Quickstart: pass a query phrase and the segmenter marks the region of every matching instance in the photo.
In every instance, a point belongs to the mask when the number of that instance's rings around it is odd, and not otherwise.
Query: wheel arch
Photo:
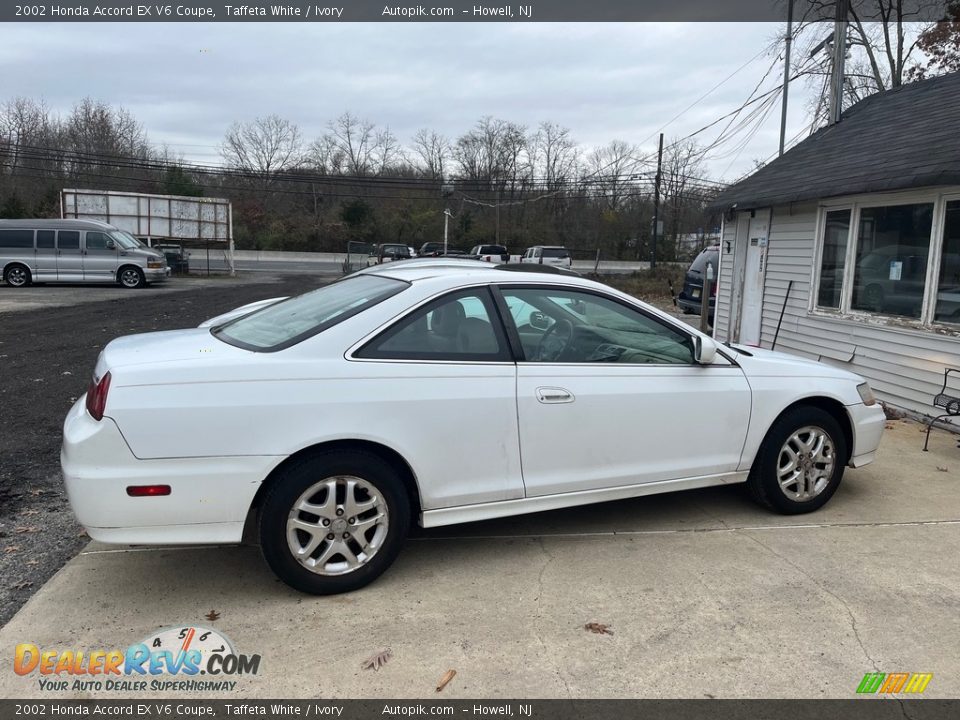
[[[128,268],[137,270],[144,281],[146,277],[142,267],[134,263],[127,262],[118,266],[115,275],[115,280],[117,283],[121,283],[121,274]]]
[[[245,541],[252,538],[255,533],[257,514],[268,489],[282,470],[291,464],[308,456],[333,451],[361,451],[376,455],[396,469],[403,483],[404,489],[410,502],[413,523],[411,527],[418,525],[422,507],[418,484],[412,467],[400,453],[384,444],[369,440],[353,439],[339,439],[319,443],[303,448],[287,457],[272,470],[260,485],[251,503],[245,522],[243,536]]]
[[[767,432],[787,413],[799,407],[814,407],[825,411],[835,419],[843,432],[846,449],[846,456],[843,460],[842,466],[848,464],[853,452],[853,429],[851,419],[843,403],[836,399],[826,396],[821,395],[805,397],[796,400],[781,411],[772,422]]]
[[[18,260],[12,260],[4,264],[0,271],[0,278],[5,280],[7,272],[9,269],[15,266],[20,266],[26,268],[30,280],[32,280],[34,274],[34,270],[28,261]]]

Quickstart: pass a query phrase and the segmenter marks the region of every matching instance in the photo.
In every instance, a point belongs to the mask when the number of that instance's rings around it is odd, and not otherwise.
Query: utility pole
[[[780,136],[779,147],[779,155],[783,155],[785,147],[785,138],[787,117],[788,97],[791,67],[792,26],[793,22],[794,0],[788,0],[787,30],[785,40],[785,49],[784,72],[782,103]]]
[[[663,147],[664,135],[660,132],[659,139],[659,143],[657,172],[655,178],[654,210],[652,240],[651,269],[656,268],[658,226],[659,222],[660,190],[662,174]]]
[[[831,83],[829,125],[839,122],[841,118],[845,72],[847,25],[847,19],[849,11],[849,0],[836,0],[836,14],[834,34],[834,40],[833,73]]]
[[[448,255],[447,254],[448,246],[448,231],[449,219],[451,216],[451,212],[449,208],[444,209],[444,256]]]

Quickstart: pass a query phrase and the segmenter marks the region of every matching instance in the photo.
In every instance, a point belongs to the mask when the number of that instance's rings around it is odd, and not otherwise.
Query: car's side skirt
[[[743,471],[608,488],[485,503],[423,511],[420,517],[420,524],[426,528],[470,522],[557,509],[642,496],[721,485],[741,483],[747,480],[748,472]]]

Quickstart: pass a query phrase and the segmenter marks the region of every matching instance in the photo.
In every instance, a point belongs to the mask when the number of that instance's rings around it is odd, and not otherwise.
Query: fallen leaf
[[[39,514],[39,510],[33,509],[26,509],[21,512],[20,515],[25,516],[31,516]]]
[[[444,674],[438,683],[436,687],[436,692],[441,692],[451,680],[455,677],[457,673],[455,669],[450,669]]]
[[[220,618],[220,613],[215,610],[210,610],[205,616],[206,619],[210,621],[214,621]]]
[[[608,625],[595,622],[591,622],[584,625],[584,629],[596,634],[612,635],[613,632]]]
[[[26,561],[26,565],[33,566],[39,565],[39,561],[34,559],[35,560],[30,560]]]
[[[38,496],[42,495],[46,492],[42,489],[38,488],[34,488],[29,491],[30,495],[35,497]]]
[[[894,428],[894,425],[889,423],[888,423],[886,424],[885,425],[885,429],[889,430]]]
[[[941,472],[948,472],[948,468],[946,467],[937,466],[937,468],[936,469]]]
[[[13,588],[17,590],[22,590],[26,589],[30,587],[34,584],[32,581],[23,581],[13,585]]]
[[[20,549],[20,546],[7,546],[3,548],[3,553],[6,554],[12,554],[16,552]]]
[[[40,532],[40,528],[36,526],[19,526],[14,529],[15,534],[24,534],[35,533]]]
[[[392,656],[390,649],[385,649],[372,655],[361,663],[362,669],[380,670],[378,669],[387,663],[387,662]]]

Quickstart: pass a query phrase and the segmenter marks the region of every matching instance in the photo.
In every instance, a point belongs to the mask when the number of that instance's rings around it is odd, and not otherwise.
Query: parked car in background
[[[169,276],[170,271],[163,253],[147,247],[130,234],[104,222],[72,219],[54,220],[27,219],[23,220],[0,220],[0,275],[10,287],[23,287],[33,283],[117,283],[126,288],[140,288],[152,282],[162,282]]]
[[[821,508],[837,490],[846,466],[859,467],[873,461],[886,421],[865,380],[841,368],[769,351],[725,345],[629,295],[584,278],[502,270],[493,264],[445,259],[380,265],[209,328],[147,333],[113,340],[100,353],[87,394],[71,408],[64,425],[61,461],[67,494],[75,515],[94,540],[117,544],[220,544],[241,542],[245,528],[256,528],[264,558],[279,578],[300,591],[323,594],[351,591],[371,582],[392,565],[413,524],[434,527],[687,489],[743,482],[762,505],[788,515]],[[464,422],[496,435],[498,452],[480,452]]]
[[[420,248],[418,252],[418,257],[429,257],[442,255],[444,251],[444,243],[440,242],[425,242]]]
[[[520,259],[520,263],[530,263],[554,265],[568,268],[572,268],[572,257],[570,251],[563,247],[559,246],[535,246],[527,249]]]
[[[714,322],[719,262],[719,256],[720,246],[716,245],[702,250],[691,264],[685,275],[683,288],[676,298],[677,304],[685,314],[691,314],[700,315],[702,307],[702,295],[708,264],[713,267],[713,280],[709,302],[709,308],[710,314],[708,320],[711,328]]]
[[[475,256],[479,259],[487,262],[502,263],[508,263],[510,259],[510,254],[506,247],[502,245],[477,245],[470,250],[469,254]]]
[[[153,245],[153,247],[163,253],[172,274],[188,274],[190,253],[179,244],[165,243]]]
[[[383,263],[411,258],[410,248],[403,244],[382,244],[375,247],[368,257],[367,262],[367,267]]]

